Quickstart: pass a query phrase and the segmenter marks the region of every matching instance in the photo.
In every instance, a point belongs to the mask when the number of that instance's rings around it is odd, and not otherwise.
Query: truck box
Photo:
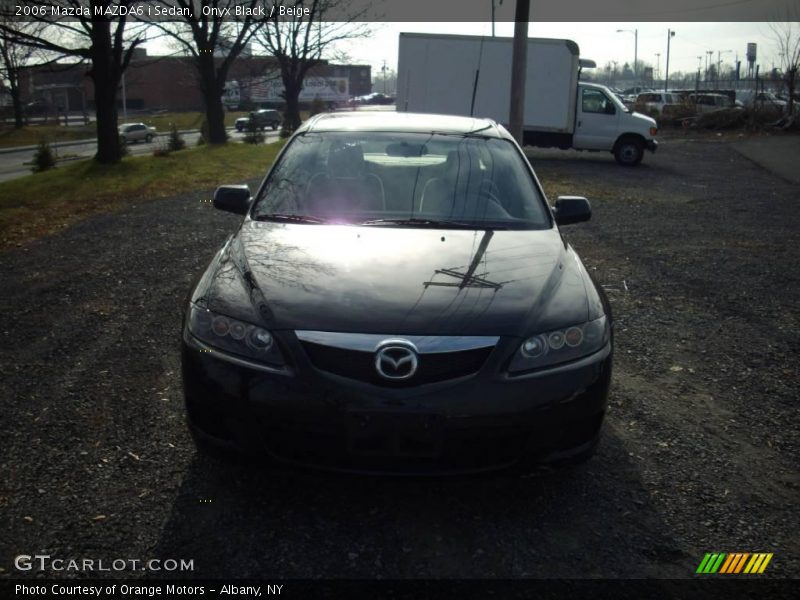
[[[500,123],[509,123],[509,116],[512,46],[512,38],[406,33],[401,33],[399,41],[397,107],[399,111],[442,113],[492,118]],[[526,80],[526,98],[536,98],[536,102],[526,102],[524,117],[525,127],[550,132],[573,133],[579,58],[579,47],[572,40],[531,38],[528,43],[528,76]]]
[[[530,145],[612,153],[620,164],[634,166],[640,163],[645,150],[656,151],[657,122],[650,117],[629,111],[617,96],[604,86],[579,80],[580,69],[595,63],[580,60],[578,46],[571,40],[530,38],[528,44],[522,143]],[[488,117],[503,125],[509,124],[511,74],[513,38],[429,34],[400,33],[396,107],[397,111]]]

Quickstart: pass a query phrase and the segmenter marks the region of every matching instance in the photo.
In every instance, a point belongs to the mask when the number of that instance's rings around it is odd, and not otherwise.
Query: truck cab
[[[609,89],[602,85],[580,82],[578,87],[575,124],[572,145],[577,150],[604,151],[612,152],[620,164],[634,166],[641,162],[645,149],[655,153],[657,146],[655,138],[657,125],[654,119],[629,110]]]

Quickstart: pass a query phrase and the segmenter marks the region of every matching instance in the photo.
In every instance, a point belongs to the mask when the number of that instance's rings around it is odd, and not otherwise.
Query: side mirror
[[[250,206],[251,198],[251,193],[248,185],[229,185],[218,187],[214,194],[213,201],[214,208],[221,210],[243,215],[246,214]]]
[[[590,203],[585,197],[573,196],[559,196],[552,210],[554,214],[557,225],[566,225],[590,220],[592,213]]]

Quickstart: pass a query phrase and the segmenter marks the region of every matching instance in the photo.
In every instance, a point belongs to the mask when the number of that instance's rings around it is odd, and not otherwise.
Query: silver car
[[[122,143],[144,141],[148,143],[152,141],[156,134],[156,130],[154,127],[150,127],[142,123],[134,123],[121,125],[118,130],[119,138]]]

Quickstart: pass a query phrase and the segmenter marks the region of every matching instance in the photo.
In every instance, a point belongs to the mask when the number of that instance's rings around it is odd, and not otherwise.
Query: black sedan
[[[246,186],[221,186],[213,197],[216,208],[244,215],[242,222],[189,292],[182,334],[182,370],[189,425],[199,448],[262,456],[281,463],[366,473],[432,474],[470,472],[580,462],[594,453],[604,419],[612,365],[611,315],[607,300],[557,227],[589,219],[591,209],[585,198],[561,196],[551,209],[528,161],[505,128],[489,120],[400,113],[340,113],[318,115],[292,135],[254,197]]]

